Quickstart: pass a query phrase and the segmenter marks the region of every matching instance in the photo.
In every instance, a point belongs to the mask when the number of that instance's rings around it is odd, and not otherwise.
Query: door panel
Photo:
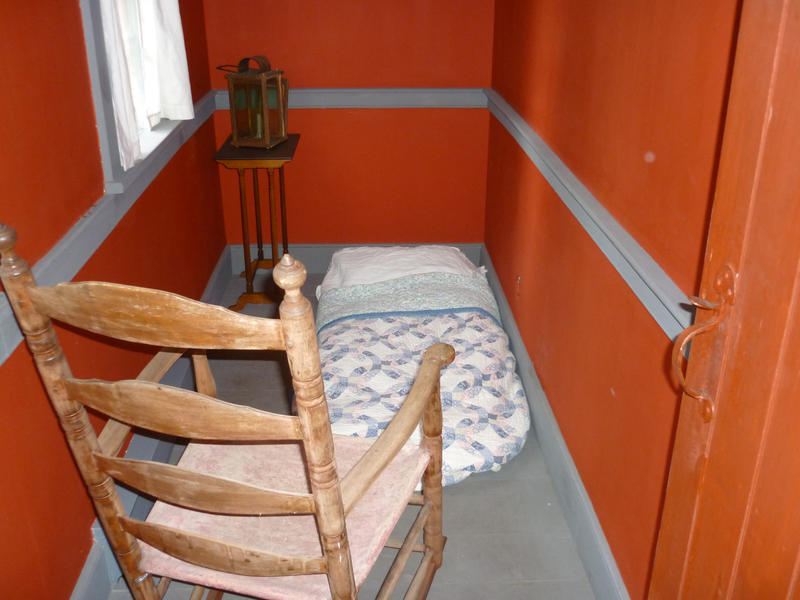
[[[800,327],[797,322],[800,308],[800,33],[800,1],[744,1],[700,296],[722,304],[723,316],[720,326],[693,341],[686,383],[713,396],[715,407],[712,419],[704,420],[700,404],[688,396],[683,397],[651,587],[651,598],[784,598],[795,585],[800,527],[800,461],[796,458],[800,436],[800,398],[798,394]],[[727,264],[736,274],[732,304],[720,295],[718,275]],[[712,318],[702,313],[697,320]]]

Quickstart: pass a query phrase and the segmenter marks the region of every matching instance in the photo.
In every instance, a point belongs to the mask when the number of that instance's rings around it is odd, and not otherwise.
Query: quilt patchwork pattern
[[[384,313],[366,310],[368,316],[358,315],[333,319],[318,333],[323,375],[333,430],[337,434],[375,438],[385,429],[412,386],[423,352],[435,342],[447,342],[455,348],[456,360],[442,371],[441,390],[443,413],[443,484],[448,485],[461,481],[471,473],[488,470],[495,471],[522,450],[530,425],[529,408],[519,379],[515,372],[515,360],[508,347],[508,338],[491,312],[484,307],[426,311],[424,306],[416,312]],[[418,443],[420,434],[418,430],[411,441]]]

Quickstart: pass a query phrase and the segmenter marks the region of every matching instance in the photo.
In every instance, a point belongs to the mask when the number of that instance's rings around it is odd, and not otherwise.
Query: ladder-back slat
[[[98,443],[103,453],[112,456],[118,455],[122,448],[131,430],[130,426],[110,418],[98,436]],[[140,380],[156,382],[160,381],[172,366],[183,354],[184,350],[168,349],[163,349],[156,354],[142,370],[136,378]]]
[[[259,441],[292,440],[303,439],[299,419],[293,416],[269,413],[245,406],[235,405],[186,390],[155,383],[131,380],[108,382],[97,380],[79,380],[70,378],[63,381],[66,391],[72,399],[112,417],[116,420],[160,433],[199,440]]]
[[[284,349],[283,331],[279,320],[254,317],[240,314],[218,306],[210,305],[167,292],[117,284],[94,282],[64,283],[49,287],[33,287],[29,290],[30,298],[38,310],[52,318],[95,333],[133,342],[178,348],[221,349]]]
[[[321,557],[289,557],[263,552],[189,533],[163,526],[123,517],[119,520],[123,528],[134,536],[157,549],[190,563],[209,568],[249,576],[277,576],[303,574],[320,574],[327,571],[325,559]]]
[[[184,469],[179,467],[155,462],[115,458],[95,454],[95,460],[99,468],[116,479],[128,484],[149,495],[169,503],[200,511],[234,515],[269,515],[312,514],[314,510],[313,495],[269,490],[231,480]]]

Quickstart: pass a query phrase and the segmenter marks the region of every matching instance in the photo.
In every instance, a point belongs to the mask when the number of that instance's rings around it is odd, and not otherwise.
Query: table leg
[[[271,168],[267,170],[268,174],[269,188],[269,200],[271,228],[271,243],[273,264],[278,265],[278,245],[277,241],[278,235],[278,222],[277,209],[274,194],[274,185],[273,177],[275,169]]]
[[[246,288],[246,293],[253,294],[253,273],[250,254],[249,233],[249,229],[247,207],[244,169],[237,169],[239,181],[240,200],[242,224],[243,244],[243,249],[245,266]]]
[[[283,250],[284,254],[288,254],[288,246],[287,223],[284,179],[284,169],[282,165],[279,169],[280,193],[280,208],[281,218],[282,238]]]
[[[262,225],[260,197],[258,175],[258,169],[254,168],[252,170],[253,177],[254,199],[255,210],[256,230],[258,249],[258,260],[260,261],[264,260],[263,250]]]
[[[239,296],[236,304],[229,307],[232,311],[240,311],[248,304],[254,303],[259,304],[274,302],[266,294],[254,292],[254,280],[255,270],[260,267],[272,266],[271,261],[251,261],[246,190],[246,185],[244,169],[237,169],[238,173],[242,223],[243,252],[245,265],[245,269],[243,274],[246,279],[246,291]],[[257,175],[254,168],[254,183],[256,191],[255,203],[256,209],[257,232],[259,244],[259,255],[263,256],[261,233],[260,204],[258,197]]]

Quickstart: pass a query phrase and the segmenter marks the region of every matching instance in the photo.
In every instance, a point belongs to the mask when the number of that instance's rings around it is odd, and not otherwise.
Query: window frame
[[[81,12],[92,96],[97,128],[100,155],[104,177],[105,195],[117,195],[135,187],[142,181],[150,182],[171,158],[180,146],[213,112],[216,108],[213,98],[204,98],[195,103],[195,119],[186,121],[163,120],[159,127],[163,137],[152,151],[142,160],[126,171],[123,167],[120,158],[111,91],[111,84],[104,41],[100,0],[79,0]]]

